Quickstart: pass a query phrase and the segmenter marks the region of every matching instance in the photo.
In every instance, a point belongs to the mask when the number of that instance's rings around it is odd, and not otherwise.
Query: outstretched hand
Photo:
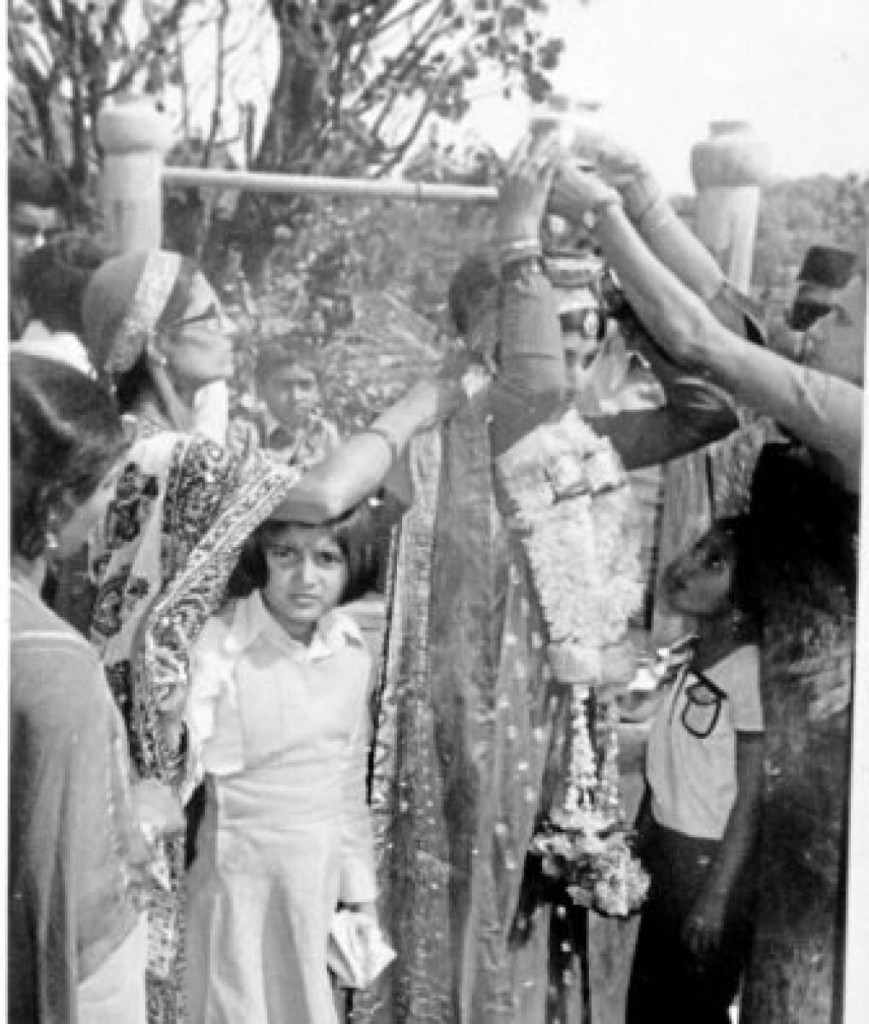
[[[723,936],[727,905],[724,897],[701,895],[685,922],[682,933],[682,939],[685,945],[694,956],[701,960],[711,955],[718,949]]]
[[[573,132],[569,148],[570,156],[576,159],[586,161],[591,164],[599,175],[608,185],[620,191],[643,175],[648,175],[649,171],[643,160],[634,152],[597,129],[580,125]]]
[[[545,141],[536,146],[533,139],[529,138],[524,140],[511,156],[506,167],[506,175],[499,192],[497,219],[497,238],[499,246],[517,240],[537,239],[539,235],[541,222],[545,212],[554,170],[552,159],[555,151],[552,143]]]
[[[585,212],[610,202],[620,202],[619,194],[595,171],[588,169],[572,159],[566,159],[560,163],[551,188],[548,205],[548,212],[562,217],[573,224],[580,223]]]

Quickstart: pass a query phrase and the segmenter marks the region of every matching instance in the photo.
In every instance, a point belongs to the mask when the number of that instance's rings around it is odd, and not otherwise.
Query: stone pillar
[[[104,152],[104,161],[100,190],[106,232],[110,244],[121,252],[139,249],[160,247],[162,235],[162,192],[161,179],[163,158],[172,141],[172,126],[168,118],[158,111],[152,99],[143,97],[122,97],[102,108],[98,119],[97,135]]]
[[[741,121],[716,121],[710,125],[710,137],[693,146],[691,157],[691,169],[697,192],[694,232],[711,252],[732,284],[745,293],[749,290],[760,195],[760,186],[767,174],[768,162],[767,148],[753,134],[748,124]],[[722,465],[727,463],[730,439],[669,463],[665,468],[665,494],[658,548],[658,572],[681,551],[709,527],[714,510],[710,490]],[[653,619],[653,637],[656,644],[669,642],[695,627],[690,618],[674,614],[656,601]]]

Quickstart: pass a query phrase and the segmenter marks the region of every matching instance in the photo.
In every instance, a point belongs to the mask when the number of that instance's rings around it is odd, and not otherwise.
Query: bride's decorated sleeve
[[[491,388],[489,401],[492,418],[492,444],[496,455],[505,451],[541,423],[547,421],[562,402],[566,387],[566,369],[555,295],[539,258],[533,257],[507,265],[502,272],[499,324],[499,373]]]

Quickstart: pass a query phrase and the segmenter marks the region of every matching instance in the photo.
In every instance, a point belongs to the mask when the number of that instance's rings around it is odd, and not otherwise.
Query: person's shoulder
[[[237,616],[251,598],[237,598],[230,600],[221,608],[206,620],[196,640],[196,647],[200,651],[220,648],[232,630]]]
[[[13,595],[11,611],[10,650],[10,691],[13,714],[24,714],[45,728],[74,729],[92,719],[108,696],[105,675],[97,654],[84,637],[44,606],[41,614],[28,603],[23,609]]]
[[[748,643],[737,647],[718,662],[707,670],[707,674],[724,689],[729,691],[733,688],[752,684],[758,682],[760,671],[760,647],[755,643]]]
[[[86,639],[38,598],[13,585],[11,592],[10,609],[10,641],[13,657],[17,655],[28,657],[33,653],[62,651],[69,652],[71,657],[82,658],[97,663],[97,655]]]
[[[321,622],[319,630],[325,637],[329,646],[334,650],[341,650],[361,657],[367,660],[370,656],[361,628],[353,617],[340,609],[334,609]]]

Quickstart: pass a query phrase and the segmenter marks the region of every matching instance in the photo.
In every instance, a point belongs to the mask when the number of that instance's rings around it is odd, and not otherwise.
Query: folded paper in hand
[[[395,957],[396,953],[385,940],[376,921],[368,915],[342,908],[333,915],[328,941],[327,958],[328,967],[335,975],[339,986],[347,988],[364,988],[371,984]]]

